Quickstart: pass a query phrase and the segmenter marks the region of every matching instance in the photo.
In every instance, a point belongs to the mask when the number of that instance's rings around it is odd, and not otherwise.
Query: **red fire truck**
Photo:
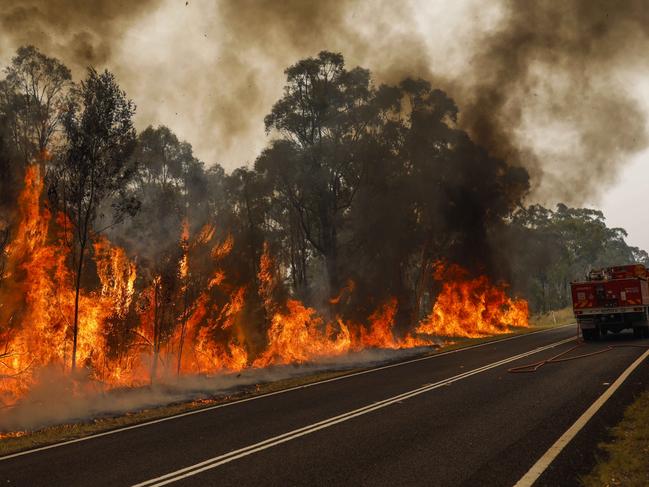
[[[648,320],[649,300],[649,289],[648,285],[649,271],[643,264],[634,264],[604,268],[591,271],[585,281],[571,282],[571,289],[574,315],[581,330],[584,340],[594,340],[608,333],[618,333],[624,329],[632,329],[636,338],[649,337],[649,324]]]

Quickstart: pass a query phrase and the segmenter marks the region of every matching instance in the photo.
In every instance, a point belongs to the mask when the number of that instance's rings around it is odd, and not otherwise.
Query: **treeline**
[[[491,156],[457,126],[458,108],[450,97],[424,80],[406,79],[395,85],[375,85],[368,69],[347,69],[341,54],[323,52],[287,68],[284,93],[264,120],[272,140],[251,167],[241,167],[227,174],[217,163],[206,164],[193,154],[192,147],[163,126],[149,127],[137,134],[132,121],[136,109],[111,73],[88,70],[85,80],[73,82],[69,68],[31,47],[22,47],[10,63],[0,84],[0,243],[5,247],[17,222],[16,202],[27,166],[38,163],[47,185],[43,204],[66,215],[72,230],[67,235],[76,289],[98,287],[93,244],[103,234],[125,249],[138,266],[138,290],[154,285],[156,339],[163,345],[187,310],[182,307],[204,292],[210,305],[222,307],[236,289],[245,289],[246,303],[242,313],[246,335],[262,340],[269,321],[269,302],[280,303],[289,295],[328,313],[362,321],[388,299],[397,299],[396,325],[405,331],[429,312],[437,290],[431,271],[438,262],[458,263],[472,272],[511,282],[513,292],[529,299],[534,312],[564,306],[569,300],[567,283],[595,265],[648,260],[645,252],[627,246],[623,229],[608,229],[600,212],[558,206],[555,212],[539,206],[521,206],[530,186],[528,172]],[[201,245],[201,231],[209,223],[216,233],[214,239],[232,247],[215,259]],[[110,332],[116,351],[122,345],[130,325],[127,316]],[[178,272],[183,253],[189,253],[192,265],[188,276]],[[272,256],[272,270],[259,268],[264,255]],[[216,271],[227,277],[223,285],[211,286]],[[264,273],[270,273],[271,289],[262,282]],[[77,336],[78,318],[75,311],[72,336]],[[229,333],[211,323],[214,334]]]
[[[649,256],[646,251],[628,245],[625,241],[627,234],[623,228],[609,228],[601,211],[585,208],[571,208],[559,203],[554,211],[537,205],[517,209],[508,220],[507,231],[500,236],[503,247],[509,250],[508,265],[510,269],[513,289],[528,299],[531,309],[540,312],[562,308],[571,304],[570,281],[584,278],[590,269],[632,263],[649,264]]]

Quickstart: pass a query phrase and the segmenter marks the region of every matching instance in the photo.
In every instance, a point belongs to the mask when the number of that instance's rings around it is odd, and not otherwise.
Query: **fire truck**
[[[632,264],[605,268],[590,271],[585,280],[571,282],[571,290],[574,314],[585,341],[598,339],[608,333],[618,333],[625,329],[632,329],[636,338],[649,338],[649,332],[649,289],[648,285],[649,271],[643,264]]]

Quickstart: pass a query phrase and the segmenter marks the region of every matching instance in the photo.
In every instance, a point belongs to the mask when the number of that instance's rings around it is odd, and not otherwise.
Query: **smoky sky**
[[[155,7],[156,2],[149,0],[138,1],[120,0],[87,1],[81,0],[22,0],[18,2],[11,0],[0,0],[0,28],[14,46],[33,44],[48,54],[60,56],[63,61],[74,66],[102,65],[110,61],[114,44],[122,32],[135,22],[140,15]]]
[[[601,0],[573,0],[566,2],[540,1],[520,3],[512,1],[506,4],[507,17],[502,27],[486,38],[473,57],[472,79],[463,89],[463,123],[477,141],[506,160],[526,166],[531,172],[536,185],[545,184],[545,191],[567,201],[581,201],[613,179],[621,165],[633,154],[647,146],[646,113],[633,96],[626,73],[647,68],[643,59],[648,46],[649,12],[644,1],[609,2]],[[547,172],[545,168],[559,166],[561,171]],[[526,137],[534,140],[526,145],[523,141]]]
[[[527,168],[532,176],[533,198],[578,204],[605,190],[627,159],[647,145],[646,108],[636,102],[636,82],[645,73],[649,12],[642,1],[571,0],[563,2],[466,1],[462,2],[388,1],[222,0],[218,2],[161,0],[138,1],[25,0],[20,3],[0,0],[0,54],[5,64],[18,46],[31,43],[70,66],[78,79],[89,64],[114,71],[125,90],[138,106],[138,126],[165,124],[193,145],[198,156],[208,163],[219,162],[228,169],[252,162],[267,141],[262,119],[282,93],[284,69],[301,58],[315,55],[321,50],[340,51],[350,66],[360,65],[371,69],[376,83],[394,83],[406,76],[427,78],[454,97],[460,109],[460,124],[494,155]]]

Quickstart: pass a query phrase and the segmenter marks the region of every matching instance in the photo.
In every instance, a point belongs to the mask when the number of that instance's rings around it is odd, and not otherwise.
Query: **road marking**
[[[292,387],[268,393],[252,396],[247,398],[215,405],[148,421],[99,433],[15,453],[0,457],[0,461],[68,445],[143,427],[181,418],[243,403],[261,399],[323,384],[383,370],[425,360],[428,360],[447,355],[528,336],[576,325],[571,323],[565,325],[512,336],[504,338],[499,338],[474,345],[427,356],[369,369],[341,376]]]
[[[647,350],[624,371],[618,378],[576,421],[546,452],[513,487],[530,487],[540,476],[565,447],[598,411],[636,368],[640,365],[649,354],[649,350]]]
[[[335,425],[403,401],[472,376],[540,352],[575,340],[574,336],[566,339],[488,364],[420,388],[414,389],[403,393],[324,420],[262,441],[206,460],[201,462],[134,485],[133,487],[156,487],[166,485],[211,469],[232,461]]]

